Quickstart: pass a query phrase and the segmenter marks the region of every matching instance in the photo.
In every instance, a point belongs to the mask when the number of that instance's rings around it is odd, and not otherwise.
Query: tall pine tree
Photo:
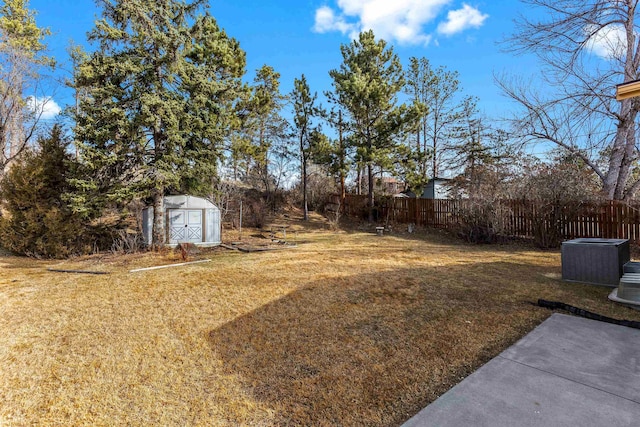
[[[345,111],[356,147],[358,159],[366,167],[368,179],[368,191],[369,221],[373,221],[374,191],[374,165],[388,162],[397,145],[397,138],[409,130],[410,126],[416,121],[419,113],[417,106],[398,105],[397,98],[405,83],[402,67],[397,56],[384,40],[376,40],[373,31],[361,32],[358,39],[353,41],[348,45],[341,45],[343,61],[339,69],[333,70],[329,73],[333,80],[334,93],[329,94],[331,100]]]
[[[206,0],[195,0],[189,3],[177,0],[97,0],[104,12],[88,38],[98,47],[78,67],[75,86],[84,94],[76,120],[77,139],[83,144],[82,160],[91,173],[91,179],[77,184],[82,191],[76,201],[78,209],[88,205],[93,197],[105,203],[111,200],[127,200],[133,197],[151,198],[154,207],[153,242],[155,246],[165,242],[163,197],[168,192],[196,187],[214,174],[222,142],[234,123],[234,105],[242,88],[241,78],[244,74],[245,56],[238,43],[219,28],[214,18],[207,13],[200,14],[207,6]]]
[[[318,107],[315,104],[317,97],[316,92],[312,95],[304,73],[300,79],[294,79],[294,88],[291,94],[294,110],[294,124],[298,140],[301,165],[301,176],[303,199],[303,219],[308,221],[308,202],[307,198],[308,174],[308,167],[312,154],[313,138],[319,132],[319,128],[313,126],[313,117],[319,115]]]

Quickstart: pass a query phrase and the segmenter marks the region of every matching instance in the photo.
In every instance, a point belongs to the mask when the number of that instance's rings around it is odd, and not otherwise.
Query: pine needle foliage
[[[226,34],[206,11],[207,2],[200,0],[188,2],[173,0],[158,2],[154,0],[98,0],[103,11],[88,39],[97,47],[79,64],[75,87],[87,95],[81,100],[75,133],[83,144],[82,159],[92,178],[76,184],[81,191],[75,201],[75,209],[88,211],[87,205],[99,200],[104,203],[90,207],[98,209],[112,201],[125,202],[137,197],[152,200],[154,208],[153,243],[164,244],[163,198],[166,193],[194,189],[215,176],[223,140],[237,122],[233,107],[244,87],[241,81],[245,66],[245,55],[238,42]]]
[[[392,159],[400,139],[417,123],[420,111],[417,104],[409,106],[398,103],[398,96],[406,83],[399,58],[385,41],[376,39],[373,31],[367,31],[359,34],[358,40],[354,40],[348,45],[341,45],[343,61],[339,68],[329,71],[334,91],[326,94],[330,101],[345,111],[346,120],[350,128],[356,150],[356,160],[367,168],[369,221],[373,221],[374,194],[374,183],[373,168],[377,165],[387,165]]]
[[[27,150],[11,167],[0,182],[0,198],[3,202],[3,214],[0,218],[0,243],[3,247],[19,254],[47,258],[61,258],[91,250],[91,244],[87,244],[89,233],[80,216],[74,214],[65,201],[65,195],[70,189],[68,181],[75,169],[74,161],[67,151],[68,142],[62,133],[62,128],[56,124],[51,130],[49,136],[39,137],[37,149]]]

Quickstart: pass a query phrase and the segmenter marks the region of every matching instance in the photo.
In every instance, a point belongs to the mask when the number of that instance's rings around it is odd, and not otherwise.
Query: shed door
[[[202,242],[203,231],[202,212],[201,210],[171,210],[169,214],[170,232],[170,243],[190,242],[195,243]]]

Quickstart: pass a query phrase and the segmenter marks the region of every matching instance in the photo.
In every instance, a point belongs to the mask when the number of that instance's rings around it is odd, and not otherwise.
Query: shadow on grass
[[[10,256],[0,256],[0,262],[2,265],[1,269],[9,269],[32,270],[40,270],[44,271],[54,262],[60,260],[44,260],[17,255],[12,255]]]
[[[557,283],[543,277],[534,266],[506,262],[496,262],[459,267],[409,269],[317,282],[293,292],[210,332],[209,339],[214,355],[222,360],[228,373],[240,377],[243,385],[253,398],[266,404],[277,413],[277,424],[328,425],[396,425],[408,419],[428,403],[519,338],[549,315],[548,311],[531,306],[530,301],[557,291]],[[515,282],[504,277],[530,277],[526,282]]]

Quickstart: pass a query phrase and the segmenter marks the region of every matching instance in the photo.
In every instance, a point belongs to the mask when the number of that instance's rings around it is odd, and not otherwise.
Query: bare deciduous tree
[[[40,95],[44,78],[39,72],[45,64],[43,59],[36,57],[35,53],[23,45],[16,42],[14,37],[0,27],[0,177],[14,159],[21,154],[28,145],[37,135],[42,123],[42,118],[50,98]]]
[[[448,143],[451,138],[452,128],[460,121],[464,119],[464,105],[470,100],[461,97],[462,88],[458,79],[459,75],[457,71],[450,71],[442,66],[433,69],[428,59],[412,57],[406,75],[407,84],[405,90],[414,102],[420,103],[424,106],[419,123],[416,129],[416,151],[421,161],[418,170],[426,184],[427,178],[436,178],[442,175],[443,171],[449,167],[451,148]],[[428,176],[428,166],[432,168]],[[420,134],[422,134],[422,144],[420,140]]]
[[[631,177],[632,166],[638,161],[637,134],[637,117],[640,110],[640,99],[629,99],[617,102],[614,97],[616,84],[637,80],[640,76],[640,50],[639,29],[636,23],[638,0],[589,0],[581,2],[573,0],[521,0],[526,4],[543,13],[529,15],[537,18],[521,16],[517,22],[519,31],[507,41],[510,52],[534,53],[542,63],[542,82],[548,95],[544,96],[530,87],[530,80],[498,77],[498,83],[507,95],[523,107],[525,112],[514,119],[521,132],[528,140],[550,142],[581,158],[601,180],[603,193],[608,199],[626,199],[633,196],[640,186],[640,180]]]

